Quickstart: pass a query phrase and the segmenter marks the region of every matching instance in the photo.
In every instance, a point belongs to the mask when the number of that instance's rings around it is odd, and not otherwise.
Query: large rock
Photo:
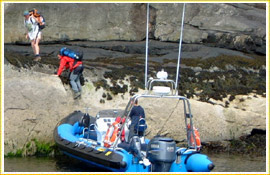
[[[113,97],[113,99],[103,103],[99,103],[103,93],[108,93],[103,88],[97,89],[93,86],[92,81],[95,81],[102,73],[97,69],[92,71],[86,70],[84,73],[88,80],[83,87],[82,99],[76,102],[72,99],[70,87],[63,85],[59,78],[54,76],[27,69],[19,69],[5,63],[4,88],[4,154],[24,148],[34,139],[43,142],[53,142],[53,130],[57,123],[63,118],[75,110],[80,110],[84,111],[86,106],[90,108],[90,115],[95,116],[99,110],[110,109],[124,109],[130,97],[129,93],[121,94]],[[259,129],[266,130],[266,99],[262,97],[254,97],[253,94],[248,96],[236,96],[235,100],[231,102],[229,108],[225,108],[220,105],[214,105],[198,101],[194,99],[190,100],[191,108],[194,118],[194,124],[200,131],[202,141],[218,141],[234,139],[244,135],[250,134],[253,129]],[[147,137],[152,137],[158,134],[165,135],[179,141],[186,139],[183,113],[183,103],[176,101],[170,101],[162,99],[151,100],[139,100],[140,105],[144,107],[148,124]],[[43,69],[49,69],[49,68],[43,65]],[[143,92],[141,89],[139,93]],[[108,83],[112,86],[112,83]]]
[[[266,13],[265,9],[259,9],[253,4],[224,4],[220,3],[202,4],[192,4],[186,4],[185,20],[185,24],[183,32],[183,43],[204,43],[212,46],[229,48],[248,52],[252,51],[265,54],[266,32]],[[182,18],[182,4],[153,4],[152,6],[156,9],[155,28],[155,38],[165,41],[179,41],[179,36],[180,26]],[[263,49],[259,48],[263,47]]]
[[[23,35],[25,31],[23,24],[23,18],[22,14],[24,10],[35,8],[42,12],[46,19],[47,26],[43,31],[43,41],[91,40],[96,41],[121,40],[132,41],[141,41],[145,39],[146,23],[146,4],[132,3],[97,3],[61,3],[57,4],[53,3],[5,3],[4,21],[5,43],[23,42],[27,42]],[[219,3],[201,3],[191,3],[186,5],[185,21],[183,37],[183,43],[198,44],[202,43],[210,46],[221,47],[248,52],[254,52],[262,54],[266,54],[266,14],[265,5],[253,3],[249,4],[241,4],[233,3],[229,4]],[[177,42],[179,39],[183,3],[150,3],[150,25],[149,29],[150,37],[157,40]]]
[[[145,27],[140,27],[145,25],[145,20],[142,20],[146,13],[144,4],[119,4],[113,3],[109,4],[107,3],[93,4],[91,3],[87,4],[61,3],[57,4],[53,3],[43,3],[19,4],[5,4],[5,42],[25,41],[23,33],[25,32],[23,24],[23,11],[35,8],[41,11],[46,20],[47,27],[44,30],[43,41],[52,41],[83,40],[101,41],[108,40],[142,40],[145,36]],[[14,13],[15,10],[18,13]]]
[[[17,70],[10,65],[5,65],[4,105],[4,136],[5,154],[9,152],[23,148],[29,142],[33,139],[36,139],[42,142],[52,142],[52,132],[54,127],[61,118],[74,110],[69,108],[70,97],[64,88],[59,78],[51,75],[20,69],[22,70]]]
[[[213,141],[221,141],[235,139],[239,138],[240,136],[249,135],[253,129],[257,129],[266,130],[266,113],[265,109],[266,105],[266,99],[262,97],[256,98],[252,95],[246,96],[242,96],[238,95],[234,102],[229,108],[225,108],[219,105],[214,105],[190,99],[194,125],[199,130],[202,142]],[[139,103],[145,108],[149,130],[149,136],[152,137],[158,134],[170,136],[179,141],[186,139],[185,124],[185,120],[183,116],[183,103],[181,102],[164,99],[158,99],[150,103],[145,101]]]

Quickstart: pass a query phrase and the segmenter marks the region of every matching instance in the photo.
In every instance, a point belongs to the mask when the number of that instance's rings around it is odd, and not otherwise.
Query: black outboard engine
[[[85,113],[81,118],[79,122],[79,126],[84,127],[84,129],[86,129],[85,133],[83,130],[84,133],[84,136],[83,137],[88,139],[97,140],[97,134],[95,130],[95,125],[96,119],[88,114],[89,113]]]
[[[82,117],[80,121],[79,122],[79,126],[88,127],[89,127],[90,121],[90,115],[87,113],[85,113]]]
[[[147,157],[150,161],[152,165],[152,172],[169,172],[172,162],[175,161],[176,157],[175,148],[176,150],[176,144],[174,140],[173,139],[164,137],[156,136],[148,143],[147,150]]]

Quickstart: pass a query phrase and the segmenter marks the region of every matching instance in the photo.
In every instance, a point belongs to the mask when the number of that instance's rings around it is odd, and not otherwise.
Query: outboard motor
[[[175,152],[176,148],[176,144],[174,140],[170,138],[162,137],[156,136],[158,137],[154,137],[148,144],[147,149],[147,157],[150,161],[152,164],[152,172],[169,172],[171,167],[171,165],[176,158],[176,154]]]
[[[81,118],[79,122],[79,126],[83,127],[87,127],[88,129],[90,122],[90,115],[87,113],[85,113]]]
[[[130,150],[133,155],[137,158],[138,163],[142,164],[147,167],[148,166],[152,164],[149,161],[141,151],[142,150],[142,146],[146,144],[141,144],[140,138],[137,136],[133,136],[131,140],[130,146]],[[134,162],[134,159],[133,160]]]
[[[141,148],[141,144],[140,140],[138,136],[133,136],[131,140],[130,147],[131,151],[135,156],[139,158],[140,161],[142,158]]]

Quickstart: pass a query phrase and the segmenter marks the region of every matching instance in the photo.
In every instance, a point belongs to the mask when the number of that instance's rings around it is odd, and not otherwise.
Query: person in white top
[[[32,48],[35,55],[34,61],[40,61],[41,59],[40,55],[39,54],[40,52],[39,43],[41,39],[41,30],[39,29],[38,20],[28,11],[24,11],[24,18],[25,16],[24,24],[26,28],[26,39],[30,39]]]

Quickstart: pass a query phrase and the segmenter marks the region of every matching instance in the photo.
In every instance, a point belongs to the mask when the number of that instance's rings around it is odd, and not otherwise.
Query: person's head
[[[23,14],[25,18],[28,18],[30,14],[29,11],[26,10],[26,12],[25,10]]]
[[[134,105],[138,105],[138,100],[137,98],[134,102]]]

